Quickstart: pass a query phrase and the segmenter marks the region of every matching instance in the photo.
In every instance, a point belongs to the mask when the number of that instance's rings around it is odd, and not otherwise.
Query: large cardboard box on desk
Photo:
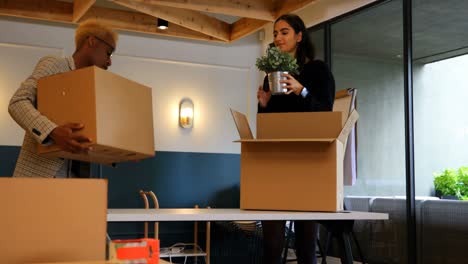
[[[0,263],[16,264],[31,263],[45,263],[73,261],[104,261],[106,256],[107,206],[107,180],[99,179],[63,179],[41,178],[22,178],[2,177],[0,181],[0,207],[2,211],[2,217],[0,217]]]
[[[38,146],[38,152],[44,155],[101,163],[113,163],[130,160],[138,160],[154,156],[154,145],[152,99],[151,88],[142,85],[94,66],[43,78],[38,81],[38,110],[57,124],[61,125],[71,122],[83,123],[85,127],[80,133],[93,139],[92,150],[87,154],[75,154],[61,150],[56,146]]]
[[[257,114],[257,139],[253,138],[245,115],[238,112],[232,111],[241,139],[236,142],[241,142],[240,209],[273,210],[315,211],[336,211],[343,210],[343,160],[347,137],[358,118],[358,113],[354,110],[346,120],[342,112],[284,113]]]

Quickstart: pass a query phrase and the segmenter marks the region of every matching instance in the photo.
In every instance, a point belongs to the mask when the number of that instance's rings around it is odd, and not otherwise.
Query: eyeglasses
[[[100,41],[106,45],[111,48],[111,51],[107,51],[107,55],[108,57],[112,57],[113,53],[115,49],[115,47],[110,44],[102,39],[98,37],[93,35],[93,37]]]

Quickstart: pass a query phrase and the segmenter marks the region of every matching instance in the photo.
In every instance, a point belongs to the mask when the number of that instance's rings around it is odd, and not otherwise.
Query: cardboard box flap
[[[292,138],[296,139],[315,138],[337,138],[342,129],[342,119],[343,117],[341,112],[295,112],[293,113],[271,113],[257,114],[257,139],[279,139]]]
[[[241,139],[253,139],[253,135],[250,128],[248,121],[245,115],[239,112],[232,109],[230,109],[232,115],[234,120]]]
[[[339,141],[345,144],[349,134],[350,133],[358,119],[359,119],[359,115],[357,111],[355,110],[353,110],[347,120],[342,130],[337,139]]]
[[[342,126],[344,127],[347,120],[351,111],[352,111],[352,107],[355,94],[354,89],[345,89],[347,90],[342,90],[337,92],[335,96],[335,100],[333,106],[333,112],[342,112],[343,119],[342,120]]]

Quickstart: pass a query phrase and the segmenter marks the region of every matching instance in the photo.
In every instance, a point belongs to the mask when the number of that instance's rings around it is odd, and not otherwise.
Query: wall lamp
[[[194,106],[193,101],[187,98],[185,98],[181,100],[179,107],[179,123],[182,128],[191,128],[193,127],[194,113]]]
[[[168,21],[163,19],[158,18],[157,25],[158,28],[162,30],[164,30],[168,29]]]

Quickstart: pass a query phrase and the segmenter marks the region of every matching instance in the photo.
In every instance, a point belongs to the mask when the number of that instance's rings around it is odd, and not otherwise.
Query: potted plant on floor
[[[442,199],[468,200],[468,167],[461,167],[457,170],[453,169],[446,169],[441,173],[434,173],[434,184],[435,188],[436,196]]]
[[[281,94],[287,92],[287,89],[284,88],[284,83],[283,85],[278,81],[283,80],[287,78],[280,75],[289,73],[294,74],[298,74],[298,65],[296,59],[292,57],[289,53],[283,52],[277,47],[269,47],[265,55],[260,57],[256,61],[256,65],[258,69],[265,72],[268,76],[270,91],[274,94]]]
[[[457,172],[453,169],[446,169],[441,173],[434,173],[434,182],[435,192],[436,196],[442,199],[451,199],[458,200],[457,196],[459,195],[459,188],[457,185]]]
[[[462,200],[468,200],[468,167],[464,166],[463,166],[458,169],[458,181],[459,183],[461,196]]]

